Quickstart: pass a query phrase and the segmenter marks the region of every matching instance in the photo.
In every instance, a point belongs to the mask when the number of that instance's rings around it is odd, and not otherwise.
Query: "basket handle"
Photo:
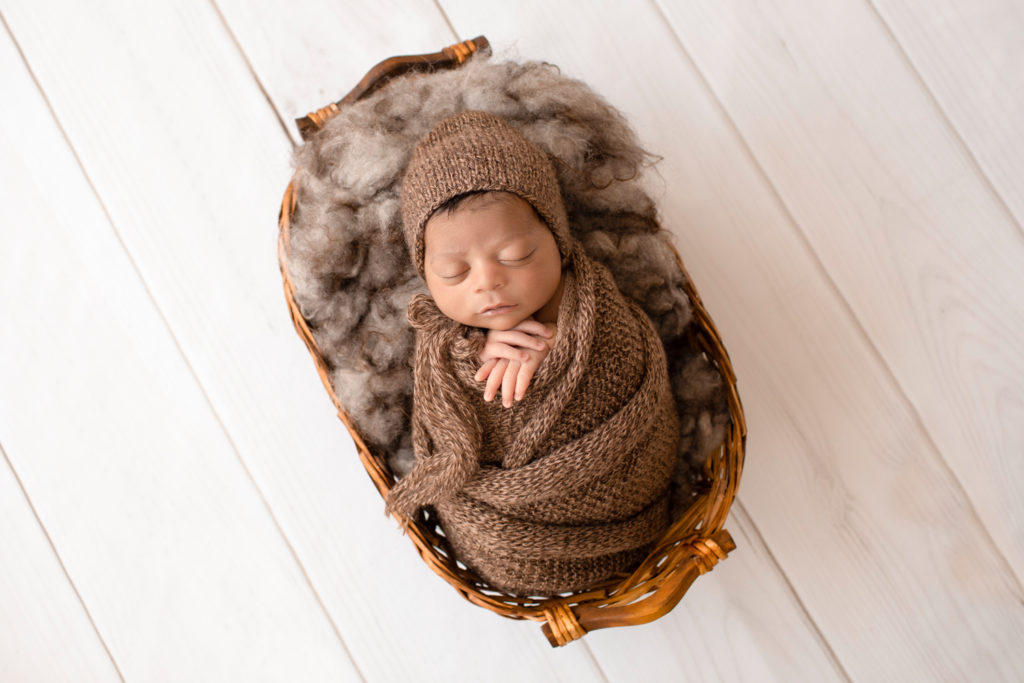
[[[696,540],[686,546],[689,556],[680,569],[672,574],[660,588],[648,597],[623,606],[611,607],[580,606],[570,607],[564,603],[557,603],[545,612],[547,620],[542,626],[543,632],[553,647],[561,646],[581,637],[591,631],[603,628],[644,624],[662,617],[674,608],[698,576],[708,572],[736,546],[728,530],[720,529],[710,537]]]
[[[411,72],[444,70],[460,66],[475,52],[490,54],[490,43],[483,35],[449,46],[436,53],[391,57],[375,65],[351,91],[341,99],[303,117],[296,119],[296,123],[303,141],[307,140],[344,106],[355,102],[374,92],[391,80]]]

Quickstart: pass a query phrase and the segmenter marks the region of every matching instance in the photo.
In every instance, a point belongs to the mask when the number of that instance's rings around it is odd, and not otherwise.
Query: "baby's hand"
[[[488,330],[485,346],[478,357],[483,364],[475,376],[477,381],[488,381],[483,395],[486,401],[492,400],[501,386],[502,402],[505,407],[511,407],[514,401],[522,399],[531,380],[553,344],[556,331],[554,324],[546,325],[528,318],[512,329],[504,331]]]

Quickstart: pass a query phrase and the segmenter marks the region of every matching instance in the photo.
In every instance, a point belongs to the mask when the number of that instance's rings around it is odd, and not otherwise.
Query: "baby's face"
[[[426,284],[439,309],[448,317],[465,325],[497,330],[508,330],[531,316],[542,322],[556,322],[561,292],[561,258],[552,233],[527,202],[509,193],[489,193],[467,199],[450,214],[446,211],[435,214],[426,222],[424,238],[424,261]]]

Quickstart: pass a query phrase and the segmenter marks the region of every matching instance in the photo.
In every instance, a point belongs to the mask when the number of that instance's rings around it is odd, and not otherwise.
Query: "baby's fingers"
[[[491,358],[485,362],[478,370],[475,376],[475,381],[480,382],[485,380],[491,373],[499,359],[495,358]]]
[[[502,403],[505,408],[511,408],[513,404],[516,385],[516,380],[520,370],[521,364],[512,360],[506,370],[502,382]]]
[[[509,330],[501,331],[493,331],[488,335],[488,340],[516,347],[531,348],[537,350],[541,350],[546,347],[545,341],[537,336],[521,330],[517,327]],[[543,331],[543,325],[538,324]]]
[[[527,352],[522,349],[498,342],[488,342],[480,356],[480,361],[488,361],[494,359],[504,359],[510,361],[515,361],[524,362],[530,359]]]
[[[517,377],[515,387],[515,401],[522,400],[531,381],[536,371],[537,366],[531,362],[522,366]]]
[[[484,401],[491,401],[495,396],[504,376],[509,363],[508,359],[499,359],[492,369],[487,381],[484,392]]]
[[[554,336],[550,328],[544,324],[532,319],[526,319],[512,329],[521,331],[534,336],[538,336],[549,339]]]

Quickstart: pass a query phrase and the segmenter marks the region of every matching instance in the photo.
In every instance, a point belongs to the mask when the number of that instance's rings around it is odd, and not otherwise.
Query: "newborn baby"
[[[545,595],[581,589],[633,568],[668,527],[668,486],[676,455],[678,424],[661,343],[644,311],[621,295],[607,269],[591,260],[570,233],[557,179],[547,155],[499,117],[481,112],[464,112],[443,120],[417,145],[403,179],[402,216],[410,256],[431,294],[414,296],[407,315],[416,332],[412,428],[416,465],[387,495],[388,510],[411,516],[424,506],[433,508],[457,557],[493,587],[520,595]]]

